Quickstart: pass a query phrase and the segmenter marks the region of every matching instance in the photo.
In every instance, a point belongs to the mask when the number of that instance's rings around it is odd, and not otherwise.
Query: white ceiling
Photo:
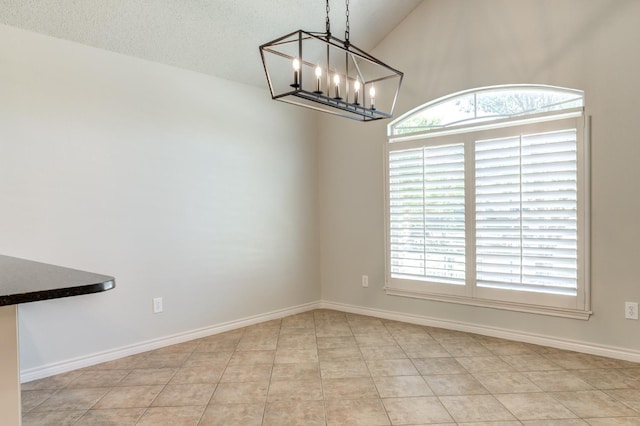
[[[180,67],[260,87],[267,87],[258,49],[259,45],[298,29],[323,32],[325,28],[325,1],[321,0],[0,0],[0,23],[120,53]],[[350,39],[353,44],[365,50],[371,50],[423,0],[350,0]],[[345,18],[345,0],[330,0],[331,33],[340,38],[344,38]]]

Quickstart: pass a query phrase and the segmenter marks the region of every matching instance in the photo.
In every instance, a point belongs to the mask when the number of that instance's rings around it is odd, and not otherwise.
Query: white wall
[[[36,368],[153,339],[316,301],[320,298],[317,223],[317,163],[314,116],[305,111],[272,101],[266,91],[0,25],[0,253],[116,276],[117,288],[106,293],[21,305],[19,315],[22,370]],[[151,300],[163,296],[165,313],[152,315]]]
[[[397,116],[419,105],[447,94],[476,87],[500,84],[531,83],[555,85],[585,90],[588,114],[593,115],[592,166],[592,308],[594,313],[589,322],[390,296],[384,294],[384,232],[383,147],[386,141],[386,123],[358,124],[323,117],[319,130],[321,276],[323,300],[369,308],[479,325],[638,351],[640,347],[640,322],[625,320],[623,315],[624,300],[640,301],[640,199],[638,195],[640,147],[640,121],[638,117],[640,62],[637,43],[640,38],[640,2],[636,0],[426,0],[376,48],[374,55],[406,73]],[[361,288],[359,277],[364,274],[370,275],[370,288]]]

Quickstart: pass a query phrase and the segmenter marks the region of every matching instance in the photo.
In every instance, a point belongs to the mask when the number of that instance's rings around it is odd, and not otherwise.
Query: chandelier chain
[[[326,0],[326,33],[329,34],[331,33],[330,28],[330,17],[329,19],[330,9],[329,0]]]
[[[346,9],[345,12],[346,17],[345,38],[345,44],[349,46],[350,27],[349,14],[350,16],[349,9],[349,0],[345,0]]]

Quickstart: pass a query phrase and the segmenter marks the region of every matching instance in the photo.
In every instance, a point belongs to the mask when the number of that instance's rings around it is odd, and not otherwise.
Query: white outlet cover
[[[625,302],[625,318],[627,319],[638,320],[638,303],[634,302]]]
[[[368,277],[367,275],[363,275],[362,278],[362,287],[368,287],[369,285],[368,281]]]
[[[153,299],[153,312],[155,313],[159,313],[163,312],[163,299],[160,297]]]

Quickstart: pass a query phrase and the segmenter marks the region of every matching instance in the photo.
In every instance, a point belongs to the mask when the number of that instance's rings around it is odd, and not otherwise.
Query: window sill
[[[592,312],[578,309],[559,308],[544,306],[515,303],[494,300],[478,299],[473,299],[466,297],[410,291],[387,287],[385,287],[386,295],[424,299],[441,302],[453,303],[481,307],[506,310],[527,313],[559,317],[582,320],[588,320]]]

